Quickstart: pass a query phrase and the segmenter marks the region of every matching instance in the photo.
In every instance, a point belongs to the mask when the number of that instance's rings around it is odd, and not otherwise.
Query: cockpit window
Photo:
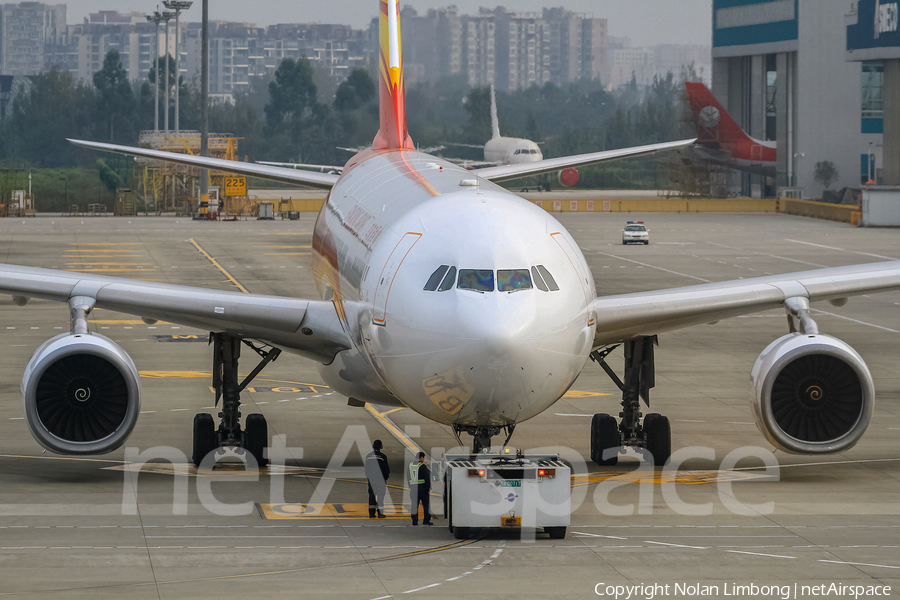
[[[559,287],[552,276],[546,268],[542,265],[537,265],[537,269],[550,291],[558,291]]]
[[[536,267],[532,267],[531,270],[534,282],[538,289],[547,293],[548,289]]]
[[[438,289],[439,292],[443,292],[452,289],[456,279],[457,270],[455,266],[449,268],[449,270],[445,276],[443,281]]]
[[[517,269],[515,270],[498,270],[497,275],[497,287],[500,292],[512,292],[522,290],[532,289],[532,283],[531,276],[528,269]]]
[[[438,287],[450,266],[446,265],[442,265],[434,272],[428,280],[424,288],[425,291],[435,291]]]
[[[459,269],[459,278],[457,286],[458,289],[466,289],[481,292],[492,292],[494,288],[493,270]]]

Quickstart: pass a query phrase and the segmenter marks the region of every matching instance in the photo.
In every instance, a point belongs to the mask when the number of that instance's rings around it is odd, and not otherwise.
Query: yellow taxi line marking
[[[123,272],[148,271],[152,269],[136,268],[137,269],[126,268],[93,268],[91,269],[65,269],[65,271],[72,272],[94,273]]]
[[[28,459],[51,460],[65,461],[88,462],[93,462],[117,464],[125,464],[121,461],[100,459],[82,458],[74,458],[54,456],[39,456],[17,455],[0,455],[0,458],[15,458]]]
[[[193,239],[187,240],[194,245],[198,250],[202,254],[215,266],[239,289],[244,293],[249,293],[249,291],[242,285],[226,270],[212,257]]]
[[[366,403],[365,408],[380,424],[408,450],[414,455],[423,450],[386,416],[392,413],[403,409],[401,408],[393,409],[383,413],[374,408],[371,404]]]
[[[97,320],[91,319],[90,322],[94,324],[107,325],[147,325],[143,320]],[[161,321],[160,320],[157,324],[167,325],[172,323]]]

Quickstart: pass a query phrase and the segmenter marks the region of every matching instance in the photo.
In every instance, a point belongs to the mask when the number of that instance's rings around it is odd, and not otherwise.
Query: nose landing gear
[[[641,398],[649,407],[649,390],[655,386],[654,346],[659,345],[656,336],[638,338],[624,342],[625,364],[624,382],[620,379],[604,360],[617,346],[594,351],[589,357],[599,364],[622,392],[622,410],[619,414],[621,420],[617,427],[615,418],[602,412],[593,416],[591,427],[591,460],[599,465],[611,466],[616,464],[618,458],[616,448],[627,447],[644,448],[652,457],[655,465],[664,465],[671,455],[671,432],[668,418],[657,413],[646,414],[641,422]]]
[[[460,437],[461,433],[465,432],[473,436],[473,454],[478,454],[491,448],[491,439],[502,431],[506,431],[507,434],[503,446],[507,445],[515,429],[515,424],[510,423],[505,425],[467,425],[453,424],[453,431],[460,446],[465,446]]]
[[[246,340],[223,333],[212,333],[210,336],[214,351],[213,386],[216,393],[216,404],[222,399],[222,410],[218,414],[220,423],[217,429],[212,416],[207,413],[197,414],[194,419],[193,430],[193,452],[192,461],[197,467],[209,453],[219,448],[228,447],[242,448],[254,457],[259,467],[265,466],[268,462],[264,454],[267,443],[267,422],[262,414],[251,414],[246,417],[245,428],[241,429],[240,394],[247,386],[266,366],[280,355],[281,350],[276,348],[265,350]],[[243,381],[238,383],[238,365],[242,342],[260,355],[263,359]]]

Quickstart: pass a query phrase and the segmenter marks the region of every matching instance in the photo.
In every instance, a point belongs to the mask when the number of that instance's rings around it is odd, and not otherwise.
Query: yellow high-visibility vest
[[[425,480],[420,478],[419,473],[419,468],[424,464],[421,462],[417,462],[409,464],[409,481],[411,485],[415,485],[424,484]]]

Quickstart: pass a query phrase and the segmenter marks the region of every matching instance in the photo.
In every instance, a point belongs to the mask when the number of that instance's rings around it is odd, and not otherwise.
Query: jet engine
[[[833,337],[821,334],[811,335],[792,333],[778,339],[768,346],[757,359],[751,374],[751,401],[757,426],[769,442],[779,449],[796,454],[822,454],[839,452],[850,448],[858,442],[869,424],[874,409],[874,386],[870,372],[860,356],[847,344]]]
[[[567,188],[575,186],[579,180],[579,173],[577,169],[573,168],[569,168],[558,171],[558,178],[559,182],[562,186]]]
[[[22,392],[27,420],[31,433],[40,445],[54,453],[78,455],[107,453],[119,448],[129,436],[140,412],[140,393],[139,374],[130,357],[110,339],[96,334],[63,334],[48,341],[37,350],[27,365],[22,382]]]

